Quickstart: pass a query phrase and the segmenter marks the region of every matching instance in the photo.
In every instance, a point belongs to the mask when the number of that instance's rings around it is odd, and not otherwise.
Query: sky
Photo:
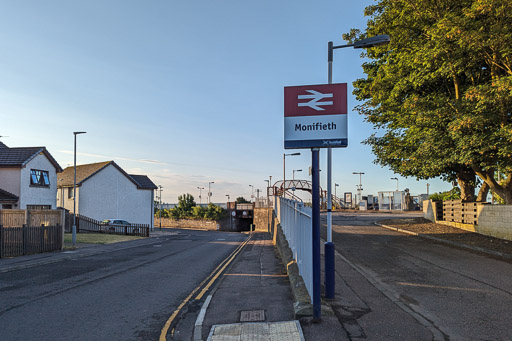
[[[291,179],[293,170],[297,179],[310,179],[311,150],[284,150],[283,87],[327,83],[327,41],[344,44],[341,36],[352,28],[364,30],[367,20],[362,11],[374,1],[295,0],[269,1],[202,0],[182,1],[89,0],[85,1],[20,1],[0,2],[0,140],[10,147],[45,146],[63,168],[73,165],[73,131],[88,132],[77,137],[77,165],[112,160],[129,173],[148,175],[155,184],[163,186],[162,197],[163,202],[175,203],[179,195],[190,192],[199,203],[199,187],[207,188],[211,181],[212,202],[221,202],[241,196],[248,198],[259,189],[265,192],[267,179],[272,175],[272,182],[283,179],[283,153],[301,152],[300,156],[286,157],[286,179]],[[397,185],[396,176],[400,190],[408,187],[413,195],[425,193],[430,183],[430,193],[449,190],[452,185],[437,179],[418,181],[414,178],[404,178],[376,164],[370,148],[360,143],[374,131],[353,108],[358,104],[352,93],[352,81],[362,76],[360,50],[347,48],[334,50],[333,83],[348,83],[348,117],[349,147],[333,149],[333,184],[338,183],[337,192],[355,192],[360,177],[352,172],[364,172],[362,179],[363,195],[395,190]],[[320,168],[326,170],[326,151],[322,149]],[[321,171],[321,184],[325,190],[327,171]],[[207,198],[204,189],[202,203]]]

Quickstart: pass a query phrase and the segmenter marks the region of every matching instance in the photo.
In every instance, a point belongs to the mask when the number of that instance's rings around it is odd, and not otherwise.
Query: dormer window
[[[30,174],[30,184],[33,186],[49,187],[50,186],[49,173],[48,171],[31,169]]]

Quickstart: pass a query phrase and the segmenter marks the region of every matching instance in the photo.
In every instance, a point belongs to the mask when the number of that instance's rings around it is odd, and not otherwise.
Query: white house
[[[46,149],[45,147],[27,147],[9,148],[0,141],[0,209],[56,209],[57,177],[57,173],[63,171],[57,162]]]
[[[76,183],[77,187],[76,200],[76,213],[97,220],[116,218],[122,219],[132,223],[153,225],[154,209],[154,191],[157,187],[146,175],[129,175],[118,165],[113,161],[96,163],[76,166]],[[67,167],[58,177],[58,184],[57,201],[58,205],[73,212],[73,195],[74,167]]]

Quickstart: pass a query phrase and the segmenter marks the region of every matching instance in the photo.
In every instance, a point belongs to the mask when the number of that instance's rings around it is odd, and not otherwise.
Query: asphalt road
[[[359,214],[338,212],[333,214],[333,240],[338,252],[336,270],[344,279],[344,283],[337,283],[337,292],[343,302],[338,308],[339,317],[352,313],[353,322],[358,326],[347,326],[353,337],[358,333],[367,339],[380,340],[512,340],[512,263],[482,255],[462,250],[385,229],[371,224],[376,220],[390,218],[390,214]],[[324,227],[321,231],[324,239],[326,235]],[[323,215],[321,223],[326,223]]]
[[[180,232],[156,238],[154,243],[117,251],[20,270],[0,274],[0,340],[157,340],[165,323],[180,304],[220,263],[246,239],[246,235],[235,233],[224,233],[208,231],[176,230]]]

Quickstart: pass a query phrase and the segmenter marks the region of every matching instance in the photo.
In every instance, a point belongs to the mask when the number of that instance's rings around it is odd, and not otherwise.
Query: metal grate
[[[241,311],[240,323],[241,322],[256,322],[265,321],[265,311],[263,310],[252,310],[248,311]]]

